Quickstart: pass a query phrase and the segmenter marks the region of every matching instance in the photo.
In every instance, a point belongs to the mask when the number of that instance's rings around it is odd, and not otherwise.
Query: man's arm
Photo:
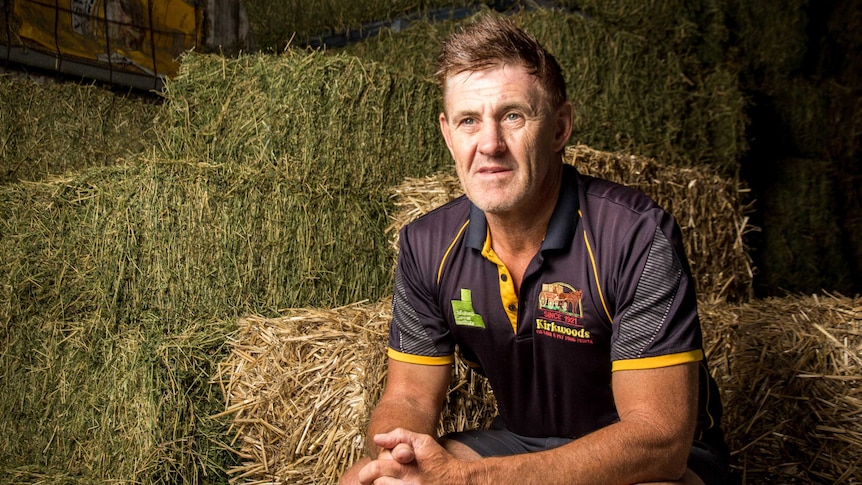
[[[440,483],[438,477],[446,477],[445,483],[456,483],[453,478],[472,484],[490,484],[509,483],[513,477],[518,477],[518,483],[569,484],[626,484],[642,482],[680,480],[686,472],[686,464],[696,424],[697,384],[697,362],[656,369],[618,371],[614,374],[613,389],[620,421],[556,449],[543,452],[466,462],[456,460],[433,441],[422,436],[400,430],[376,438],[376,443],[385,448],[392,448],[397,443],[408,443],[417,455],[413,467],[404,467],[393,462],[377,461],[373,470],[375,476],[392,476],[423,484]]]
[[[397,428],[403,428],[417,433],[435,436],[443,404],[451,379],[452,367],[448,365],[419,365],[389,359],[387,381],[383,394],[373,413],[368,426],[368,447],[370,457],[376,458],[381,448],[375,445],[372,438],[375,434],[385,433]]]

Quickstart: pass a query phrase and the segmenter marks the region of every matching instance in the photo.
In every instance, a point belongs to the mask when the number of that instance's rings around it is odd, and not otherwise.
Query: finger
[[[389,477],[381,477],[373,482],[373,485],[403,485],[405,482],[401,479]]]
[[[405,443],[398,443],[391,451],[391,457],[400,463],[405,464],[412,463],[415,459],[415,453],[411,444]]]
[[[370,485],[374,483],[380,483],[379,480],[385,477],[400,477],[404,470],[402,465],[396,461],[391,459],[380,459],[371,461],[367,464],[359,471],[358,476],[359,482],[363,485]]]
[[[392,455],[391,450],[387,449],[384,449],[380,450],[376,458],[377,459],[394,459]]]

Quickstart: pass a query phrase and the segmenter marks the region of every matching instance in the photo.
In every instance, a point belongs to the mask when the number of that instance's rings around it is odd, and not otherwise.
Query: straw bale
[[[301,308],[288,310],[280,318],[246,317],[239,321],[240,330],[230,342],[231,354],[219,366],[218,380],[223,387],[226,398],[224,415],[230,415],[234,437],[231,443],[242,460],[242,464],[229,470],[233,482],[252,483],[334,483],[347,466],[363,455],[365,447],[364,427],[374,406],[379,399],[385,381],[386,335],[391,313],[391,300],[386,299],[376,303],[362,302],[332,309]],[[484,378],[471,374],[461,362],[454,370],[453,382],[439,431],[487,425],[495,411],[493,397],[488,393]]]
[[[92,167],[114,165],[121,159],[131,158],[155,141],[154,122],[159,106],[149,98],[114,92],[102,87],[65,82],[41,82],[20,76],[0,75],[0,170],[0,184],[21,180],[39,180]]]
[[[738,180],[722,178],[706,168],[679,168],[665,165],[649,158],[620,153],[603,152],[581,145],[567,147],[565,161],[577,167],[582,173],[604,178],[640,189],[674,215],[681,227],[686,247],[701,298],[736,301],[750,299],[752,291],[753,271],[743,236],[750,230],[742,200],[745,189]],[[463,194],[456,175],[450,171],[423,178],[410,178],[391,190],[397,208],[388,231],[393,237],[392,244],[397,249],[398,230],[410,221]]]
[[[862,483],[862,401],[859,396],[862,377],[862,299],[826,294],[808,296],[790,296],[757,300],[742,304],[713,303],[701,302],[700,311],[710,363],[721,391],[725,412],[725,428],[736,468],[747,483]]]
[[[363,450],[363,438],[360,424],[368,419],[369,406],[379,399],[384,369],[387,305],[354,305],[328,310],[288,310],[282,318],[245,317],[240,320],[238,334],[230,340],[231,354],[219,367],[219,377],[227,400],[224,414],[231,415],[234,437],[232,442],[243,462],[229,471],[235,478],[231,481],[252,480],[287,481],[291,483],[329,483],[336,481],[343,463],[353,462]]]
[[[725,406],[723,426],[732,449],[732,466],[744,483],[861,483],[862,414],[858,385],[862,375],[862,300],[826,294],[817,296],[776,298],[739,303],[700,301],[705,348]],[[386,326],[391,316],[388,299],[375,303],[362,302],[334,309],[294,308],[278,318],[246,317],[240,321],[241,330],[230,340],[231,354],[220,364],[218,379],[225,391],[225,415],[231,416],[234,436],[231,444],[244,462],[231,471],[233,483],[333,483],[338,474],[364,452],[364,427],[384,385]],[[455,367],[440,432],[487,426],[497,410],[487,381],[459,364]]]
[[[510,16],[516,23],[534,35],[559,61],[567,78],[568,95],[575,107],[575,123],[572,141],[607,151],[624,150],[653,157],[673,165],[689,166],[706,164],[726,175],[735,173],[738,161],[747,149],[745,134],[744,99],[739,87],[736,69],[730,64],[701,62],[693,48],[684,49],[673,43],[635,34],[603,21],[601,17],[588,17],[582,14],[540,8],[521,11]],[[383,32],[379,36],[337,51],[380,62],[424,79],[431,79],[441,40],[467,20],[442,22],[418,22],[399,32]]]
[[[157,151],[160,157],[172,160],[191,159],[208,163],[273,168],[311,188],[336,194],[342,191],[377,193],[409,176],[423,176],[440,169],[447,163],[448,155],[439,133],[437,89],[429,82],[401,75],[384,66],[344,55],[338,56],[290,51],[282,55],[242,55],[236,58],[191,53],[183,57],[179,75],[165,85],[165,109],[161,112]]]

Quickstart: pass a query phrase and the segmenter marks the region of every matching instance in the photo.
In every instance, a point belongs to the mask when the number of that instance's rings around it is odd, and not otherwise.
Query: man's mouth
[[[506,167],[496,166],[490,167],[484,167],[479,169],[476,173],[483,174],[489,174],[491,175],[510,171],[510,169]]]

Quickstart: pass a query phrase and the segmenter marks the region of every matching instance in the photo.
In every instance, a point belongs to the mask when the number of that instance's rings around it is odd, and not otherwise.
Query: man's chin
[[[471,199],[472,203],[487,214],[498,215],[503,215],[510,212],[516,205],[515,201],[510,199],[483,198]]]

